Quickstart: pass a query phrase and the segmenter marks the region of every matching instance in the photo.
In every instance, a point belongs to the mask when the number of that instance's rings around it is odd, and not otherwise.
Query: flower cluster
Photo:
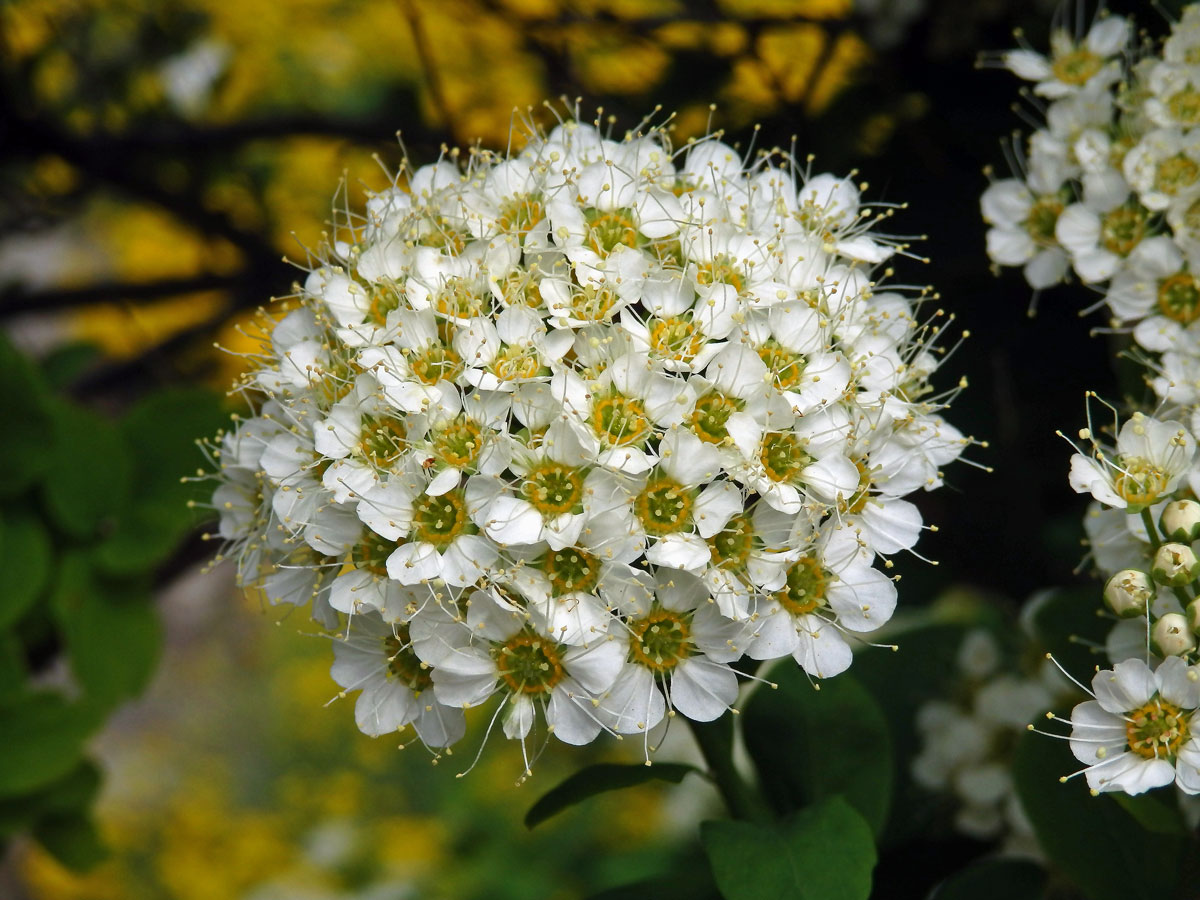
[[[939,415],[953,394],[934,394],[928,381],[943,359],[941,311],[924,310],[927,290],[882,289],[874,273],[901,246],[871,230],[891,209],[865,206],[851,179],[815,173],[779,152],[748,161],[714,135],[673,152],[664,127],[613,139],[592,126],[568,120],[506,158],[480,151],[399,173],[392,188],[370,197],[364,219],[343,217],[243,387],[255,413],[218,439],[220,536],[245,585],[258,586],[270,603],[311,604],[313,617],[335,632],[333,678],[347,691],[361,690],[355,713],[361,730],[374,736],[410,726],[428,747],[446,747],[464,734],[464,710],[499,698],[492,719],[513,740],[540,733],[581,745],[603,733],[646,735],[674,711],[700,722],[720,717],[739,695],[737,661],[793,657],[812,678],[832,677],[850,666],[852,641],[889,621],[897,588],[875,563],[913,547],[924,525],[908,494],[940,486],[943,468],[971,442]]]
[[[1024,265],[1029,284],[1040,289],[1063,279],[1069,270],[1103,294],[1115,328],[1129,332],[1137,348],[1131,356],[1147,368],[1145,380],[1157,398],[1152,409],[1135,411],[1122,423],[1116,409],[1098,431],[1090,411],[1069,466],[1073,490],[1093,497],[1085,522],[1095,566],[1106,579],[1102,601],[1116,620],[1104,648],[1114,666],[1093,678],[1090,699],[1074,708],[1070,743],[1092,790],[1135,793],[1174,782],[1184,793],[1200,793],[1200,751],[1191,738],[1200,728],[1196,637],[1200,636],[1200,502],[1200,463],[1195,436],[1200,425],[1200,283],[1192,271],[1200,242],[1200,5],[1187,8],[1157,52],[1134,54],[1129,47],[1133,27],[1125,18],[1101,16],[1078,42],[1062,31],[1054,36],[1049,58],[1024,49],[1002,57],[1009,69],[1036,84],[1033,92],[1049,99],[1045,127],[1031,138],[1025,177],[995,182],[984,194],[981,205],[989,223],[988,252],[998,265]]]
[[[922,748],[911,764],[913,780],[929,790],[951,795],[955,802],[954,827],[974,839],[987,840],[1005,836],[1007,853],[1037,854],[1033,830],[1021,806],[1013,782],[1011,771],[1017,741],[1031,719],[1058,701],[1071,687],[1049,661],[1043,658],[1030,674],[1011,671],[1003,649],[989,630],[977,628],[968,632],[959,646],[953,696],[928,701],[919,708],[915,721]]]
[[[1101,15],[1081,39],[1059,30],[1052,37],[1049,57],[1025,48],[1001,55],[1003,65],[1033,85],[1033,94],[1045,99],[1045,126],[1032,133],[1020,164],[1021,176],[993,182],[981,198],[989,258],[998,266],[1022,266],[1029,285],[1040,290],[1064,280],[1070,272],[1102,295],[1114,328],[1129,331],[1152,367],[1152,384],[1161,400],[1194,405],[1200,397],[1200,278],[1194,270],[1200,252],[1200,5],[1187,8],[1157,52],[1133,52],[1131,23],[1122,17]]]

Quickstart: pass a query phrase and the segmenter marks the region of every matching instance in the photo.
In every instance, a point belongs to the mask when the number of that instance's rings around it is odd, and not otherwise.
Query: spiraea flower
[[[428,747],[445,747],[462,734],[462,709],[485,706],[508,738],[585,744],[603,733],[647,735],[672,712],[701,722],[717,718],[738,700],[738,660],[792,657],[815,679],[849,667],[855,643],[890,619],[897,588],[879,567],[886,556],[913,548],[924,524],[907,495],[940,487],[943,468],[972,443],[941,417],[951,397],[929,386],[944,355],[934,343],[947,331],[922,290],[881,289],[878,266],[905,248],[874,229],[891,211],[871,205],[851,179],[813,172],[781,152],[748,159],[714,135],[674,150],[663,127],[616,137],[582,122],[524,134],[523,148],[506,157],[482,151],[399,172],[392,187],[368,199],[364,217],[339,216],[331,244],[316,251],[311,272],[265,342],[261,365],[241,386],[253,409],[216,446],[220,533],[245,585],[263,586],[272,601],[306,605],[336,634],[334,676],[345,692],[360,690],[356,720],[368,735],[412,727]]]

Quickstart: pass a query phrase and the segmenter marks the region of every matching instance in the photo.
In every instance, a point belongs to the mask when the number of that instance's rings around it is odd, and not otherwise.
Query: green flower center
[[[683,531],[691,526],[694,500],[692,491],[665,476],[649,482],[634,502],[634,510],[647,534],[658,537]]]
[[[461,487],[439,496],[422,495],[414,504],[411,536],[413,540],[431,543],[439,550],[444,550],[458,536],[465,533],[473,533],[474,529],[467,514],[465,499]]]
[[[794,434],[786,433],[770,433],[765,436],[760,454],[760,460],[769,479],[778,483],[789,483],[797,481],[802,472],[813,460],[804,450],[805,442]]]
[[[574,592],[593,593],[600,580],[601,564],[599,559],[584,551],[577,548],[566,548],[562,550],[548,552],[542,563],[542,569],[549,579],[553,596],[559,596]]]
[[[464,417],[459,417],[433,435],[433,451],[437,458],[450,467],[464,469],[474,465],[478,459],[483,445],[482,429],[474,420]]]
[[[362,455],[378,469],[385,469],[401,456],[407,445],[407,428],[402,420],[390,417],[369,417],[364,418],[360,447]]]
[[[1057,196],[1041,197],[1032,205],[1024,223],[1025,229],[1035,243],[1041,246],[1051,246],[1055,244],[1055,226],[1065,206]]]
[[[351,554],[352,563],[358,568],[366,570],[378,576],[387,576],[386,560],[396,548],[396,544],[377,535],[372,532],[368,532],[360,543],[353,548]]]
[[[1114,490],[1127,501],[1131,507],[1142,507],[1153,503],[1165,489],[1168,479],[1162,469],[1149,461],[1139,457],[1123,457],[1120,461],[1121,470],[1114,479]]]
[[[599,256],[606,257],[618,246],[623,245],[633,248],[638,245],[638,233],[632,210],[620,209],[605,213],[593,209],[585,212],[588,229],[585,241]]]
[[[661,608],[653,610],[644,618],[630,622],[630,658],[632,662],[642,665],[656,672],[665,672],[671,670],[681,661],[692,654],[690,639],[690,617]]]
[[[1147,759],[1164,758],[1174,758],[1180,746],[1190,738],[1190,732],[1188,722],[1181,708],[1161,698],[1155,698],[1145,705],[1125,714],[1127,744],[1132,752]]]
[[[659,357],[677,361],[688,362],[695,358],[704,345],[704,336],[693,322],[681,316],[656,320],[650,331],[649,340],[651,348]]]
[[[803,557],[789,567],[785,587],[774,595],[774,599],[789,613],[796,616],[808,614],[825,604],[825,593],[828,575],[815,559]]]
[[[1158,306],[1164,316],[1186,325],[1194,321],[1200,314],[1200,287],[1193,276],[1186,272],[1180,272],[1161,281],[1158,290]]]
[[[432,685],[432,678],[428,666],[420,660],[412,648],[407,624],[400,624],[395,627],[396,635],[384,638],[384,645],[388,658],[388,677],[397,679],[407,686],[418,696]]]
[[[1109,212],[1102,221],[1100,240],[1104,247],[1111,252],[1120,256],[1126,256],[1138,245],[1146,231],[1147,212],[1140,208],[1120,207]]]
[[[595,400],[592,411],[592,424],[594,432],[602,441],[610,446],[626,446],[640,441],[646,437],[650,428],[650,423],[640,402],[615,393],[611,393]]]
[[[712,564],[717,567],[740,571],[744,568],[753,548],[754,534],[752,524],[748,516],[743,514],[734,517],[728,522],[724,530],[707,540],[709,545]]]
[[[544,463],[530,470],[521,486],[522,496],[542,514],[545,519],[578,510],[583,493],[584,471],[553,463]]]
[[[549,694],[565,675],[562,663],[563,650],[550,640],[537,635],[520,633],[492,652],[500,677],[511,693],[519,694]]]
[[[741,408],[741,403],[716,392],[710,392],[698,400],[690,420],[692,430],[702,441],[713,444],[723,444],[728,437],[727,424],[730,416]]]
[[[1098,72],[1103,64],[1103,58],[1087,49],[1082,47],[1057,57],[1052,64],[1052,71],[1056,79],[1066,84],[1077,85],[1083,85]]]
[[[1200,92],[1190,85],[1186,89],[1176,93],[1167,100],[1167,107],[1172,117],[1182,125],[1189,126],[1200,124]]]
[[[414,376],[421,382],[428,385],[433,385],[443,381],[453,381],[462,373],[464,368],[462,360],[454,350],[443,345],[431,345],[412,360],[410,365]]]
[[[1170,196],[1174,196],[1192,186],[1200,177],[1200,165],[1186,155],[1180,153],[1159,163],[1156,171],[1155,186],[1159,191]]]
[[[774,383],[782,390],[789,390],[797,385],[804,373],[805,363],[803,356],[789,351],[773,339],[768,339],[757,351],[760,358],[772,374]]]

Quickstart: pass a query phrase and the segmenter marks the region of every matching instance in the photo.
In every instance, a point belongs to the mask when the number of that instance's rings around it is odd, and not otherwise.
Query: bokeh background
[[[1042,46],[1055,8],[1036,0],[252,0],[6,0],[0,7],[0,353],[5,436],[0,451],[0,566],[0,773],[0,825],[0,896],[18,898],[577,898],[661,869],[662,858],[683,855],[712,797],[698,784],[611,794],[529,833],[520,820],[537,795],[586,759],[624,759],[619,746],[545,753],[532,785],[515,786],[521,765],[496,740],[469,778],[455,779],[467,762],[360,736],[328,676],[329,644],[302,621],[235,592],[229,571],[204,567],[215,546],[203,539],[204,482],[178,483],[206,463],[193,442],[229,415],[223,391],[255,351],[274,297],[290,292],[334,205],[357,208],[403,159],[434,161],[447,145],[506,147],[514,114],[549,123],[564,98],[621,131],[671,111],[675,143],[719,129],[742,147],[794,147],[820,170],[857,173],[872,198],[908,204],[892,221],[929,260],[897,259],[896,281],[933,285],[969,338],[944,369],[944,388],[961,373],[970,385],[947,417],[990,445],[959,466],[923,510],[938,527],[918,548],[939,565],[899,559],[902,604],[914,610],[949,596],[1011,614],[1036,589],[1081,582],[1080,501],[1066,487],[1067,448],[1053,433],[1078,427],[1087,388],[1117,399],[1138,388],[1116,366],[1120,337],[1088,335],[1103,321],[1079,317],[1094,297],[1076,284],[1033,301],[1018,273],[990,273],[977,206],[988,165],[1007,173],[1001,142],[1022,125],[1012,77],[979,63],[981,52],[1011,47],[1014,27]],[[879,868],[891,896],[924,896],[939,871],[917,876],[902,847]],[[946,872],[981,848],[949,840],[939,857]],[[683,734],[671,753],[689,754]]]

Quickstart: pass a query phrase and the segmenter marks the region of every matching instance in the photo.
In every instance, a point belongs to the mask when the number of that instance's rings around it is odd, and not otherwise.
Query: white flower
[[[1095,699],[1078,704],[1071,713],[1071,749],[1076,758],[1087,765],[1083,772],[1091,789],[1098,792],[1119,791],[1135,795],[1173,782],[1187,793],[1200,793],[1200,735],[1194,734],[1191,723],[1200,701],[1200,680],[1195,669],[1177,657],[1170,657],[1153,670],[1139,659],[1128,659],[1107,670],[1098,671],[1091,684]]]
[[[1050,98],[1062,97],[1082,90],[1110,84],[1120,78],[1120,68],[1114,58],[1125,49],[1132,33],[1131,23],[1117,15],[1097,19],[1082,40],[1076,40],[1066,30],[1058,29],[1051,36],[1051,53],[1048,58],[1031,50],[1017,50],[1004,54],[1003,63],[1020,78],[1036,82],[1035,93]]]
[[[1161,421],[1138,412],[1134,414],[1121,428],[1114,453],[1105,450],[1093,440],[1091,456],[1076,452],[1071,459],[1070,484],[1077,493],[1090,493],[1103,504],[1136,512],[1172,492],[1190,467],[1196,448],[1194,439],[1185,427],[1176,421]]]

